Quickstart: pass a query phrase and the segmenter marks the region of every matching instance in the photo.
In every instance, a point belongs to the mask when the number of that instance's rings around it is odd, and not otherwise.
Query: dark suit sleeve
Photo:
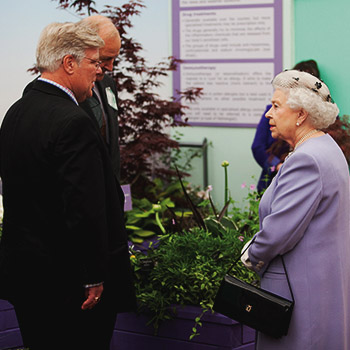
[[[64,209],[64,218],[70,236],[65,238],[68,244],[73,245],[76,260],[82,268],[82,283],[89,284],[101,282],[105,280],[107,252],[107,239],[108,233],[105,211],[105,182],[103,164],[101,157],[101,143],[92,122],[88,116],[84,114],[73,116],[60,130],[55,147],[55,158],[59,182],[62,187],[62,198]]]

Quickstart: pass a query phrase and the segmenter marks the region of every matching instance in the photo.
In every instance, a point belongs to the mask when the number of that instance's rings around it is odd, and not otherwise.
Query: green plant
[[[228,170],[229,162],[227,161],[223,161],[221,165],[224,169],[224,176],[225,180],[224,191],[224,204],[225,206],[229,199],[228,179]]]
[[[164,212],[169,208],[174,207],[174,204],[169,197],[163,199],[156,204],[154,204],[146,198],[138,199],[134,198],[133,203],[134,209],[126,213],[126,228],[128,232],[129,238],[133,243],[142,243],[144,239],[149,238],[158,234],[166,233],[159,216],[164,216]]]
[[[248,193],[245,201],[245,205],[241,206],[236,205],[237,204],[234,200],[230,200],[233,205],[228,214],[232,221],[238,225],[237,229],[245,235],[251,236],[259,231],[259,205],[261,197],[263,193],[258,193],[255,188],[255,185],[253,185],[248,189]],[[244,184],[242,187],[246,187]]]
[[[191,338],[199,334],[198,329],[201,325],[201,317],[207,312],[212,311],[214,299],[220,284],[225,274],[233,263],[239,256],[243,245],[258,231],[258,206],[259,198],[254,191],[249,191],[247,199],[247,206],[243,208],[235,207],[231,210],[232,216],[223,216],[223,210],[219,216],[215,215],[207,217],[203,220],[205,227],[195,227],[191,229],[164,235],[159,237],[159,243],[156,249],[150,248],[147,255],[134,250],[131,259],[135,275],[135,283],[138,302],[140,312],[149,314],[150,318],[149,323],[158,329],[160,322],[172,318],[176,311],[175,305],[194,305],[202,307],[202,313],[195,318]],[[234,275],[249,282],[257,281],[257,277],[254,273],[248,270],[239,262],[232,271]]]
[[[161,321],[171,318],[174,311],[171,305],[194,305],[201,306],[204,313],[212,309],[214,299],[218,288],[225,274],[249,237],[243,237],[240,232],[229,230],[223,231],[221,237],[210,232],[199,228],[195,228],[189,231],[161,236],[158,248],[149,250],[147,256],[135,251],[132,259],[136,280],[136,289],[140,312],[151,314],[150,321],[157,329]],[[255,275],[238,264],[233,271],[239,277],[249,281],[256,280]],[[144,261],[152,262],[153,269],[144,269]]]
[[[198,334],[198,326],[201,326],[201,318],[207,311],[212,311],[214,299],[220,284],[225,274],[238,258],[243,246],[259,229],[258,210],[260,197],[251,186],[247,199],[247,206],[237,207],[231,198],[218,215],[210,197],[208,201],[212,206],[213,214],[203,219],[197,207],[188,194],[179,172],[176,168],[181,188],[198,226],[187,230],[179,230],[159,237],[159,241],[156,249],[150,247],[146,256],[138,251],[134,251],[131,259],[135,274],[135,283],[140,312],[148,313],[150,317],[149,323],[153,324],[157,331],[160,322],[172,317],[176,309],[175,305],[194,305],[202,307],[202,313],[196,317],[191,339]],[[233,274],[249,282],[256,280],[257,276],[245,268],[238,262],[232,270]],[[230,204],[234,204],[229,216],[224,216]],[[227,171],[225,175],[227,180]]]
[[[188,205],[184,197],[182,185],[180,179],[170,184],[158,178],[157,178],[144,189],[144,193],[148,196],[140,199],[135,196],[132,197],[133,205],[133,209],[125,213],[126,219],[126,227],[128,231],[129,239],[134,243],[141,243],[146,239],[162,234],[190,228],[196,225],[195,224],[192,211],[188,210]],[[203,215],[207,215],[209,208],[206,201],[196,195],[196,190],[190,187],[188,183],[184,181],[183,185],[187,195],[191,197],[191,201],[196,205],[201,206],[200,210]]]

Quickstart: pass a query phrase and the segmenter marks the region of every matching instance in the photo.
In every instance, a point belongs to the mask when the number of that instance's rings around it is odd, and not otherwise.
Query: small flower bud
[[[152,208],[155,212],[159,212],[163,209],[162,208],[160,204],[154,204],[153,203]]]

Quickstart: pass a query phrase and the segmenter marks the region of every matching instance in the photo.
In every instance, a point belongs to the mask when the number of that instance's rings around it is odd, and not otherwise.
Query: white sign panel
[[[203,95],[195,103],[191,103],[186,111],[186,117],[191,125],[208,126],[227,126],[254,127],[258,124],[263,113],[273,94],[271,83],[274,76],[282,70],[282,0],[172,0],[173,56],[181,60],[178,70],[173,73],[173,90],[175,96],[189,88],[203,88]]]
[[[198,7],[211,6],[215,6],[238,5],[252,5],[265,4],[269,3],[271,4],[275,1],[273,0],[180,0],[180,7]]]
[[[180,14],[180,57],[185,60],[192,59],[270,59],[274,57],[274,12],[272,8],[257,8],[253,11],[250,9],[237,9],[204,10],[192,11],[182,11]]]
[[[242,122],[249,124],[254,124],[261,116],[273,93],[271,84],[274,74],[274,67],[273,63],[223,63],[219,64],[187,64],[181,66],[181,90],[193,87],[203,87],[203,96],[199,101],[190,105],[190,109],[186,113],[186,115],[192,123],[217,124],[234,124]]]

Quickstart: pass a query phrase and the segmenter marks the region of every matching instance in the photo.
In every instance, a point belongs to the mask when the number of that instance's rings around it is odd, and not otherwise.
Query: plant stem
[[[224,197],[224,209],[227,204],[228,202],[228,174],[227,169],[229,165],[229,162],[227,161],[223,161],[221,164],[221,165],[224,169],[225,180]],[[225,210],[225,215],[227,215],[227,210]]]
[[[224,204],[225,206],[228,201],[228,178],[227,167],[224,168],[225,176],[225,193],[224,200]]]
[[[156,212],[155,214],[155,218],[158,225],[163,234],[167,233],[166,232],[165,228],[164,227],[161,222],[160,218],[159,217],[159,212]]]

